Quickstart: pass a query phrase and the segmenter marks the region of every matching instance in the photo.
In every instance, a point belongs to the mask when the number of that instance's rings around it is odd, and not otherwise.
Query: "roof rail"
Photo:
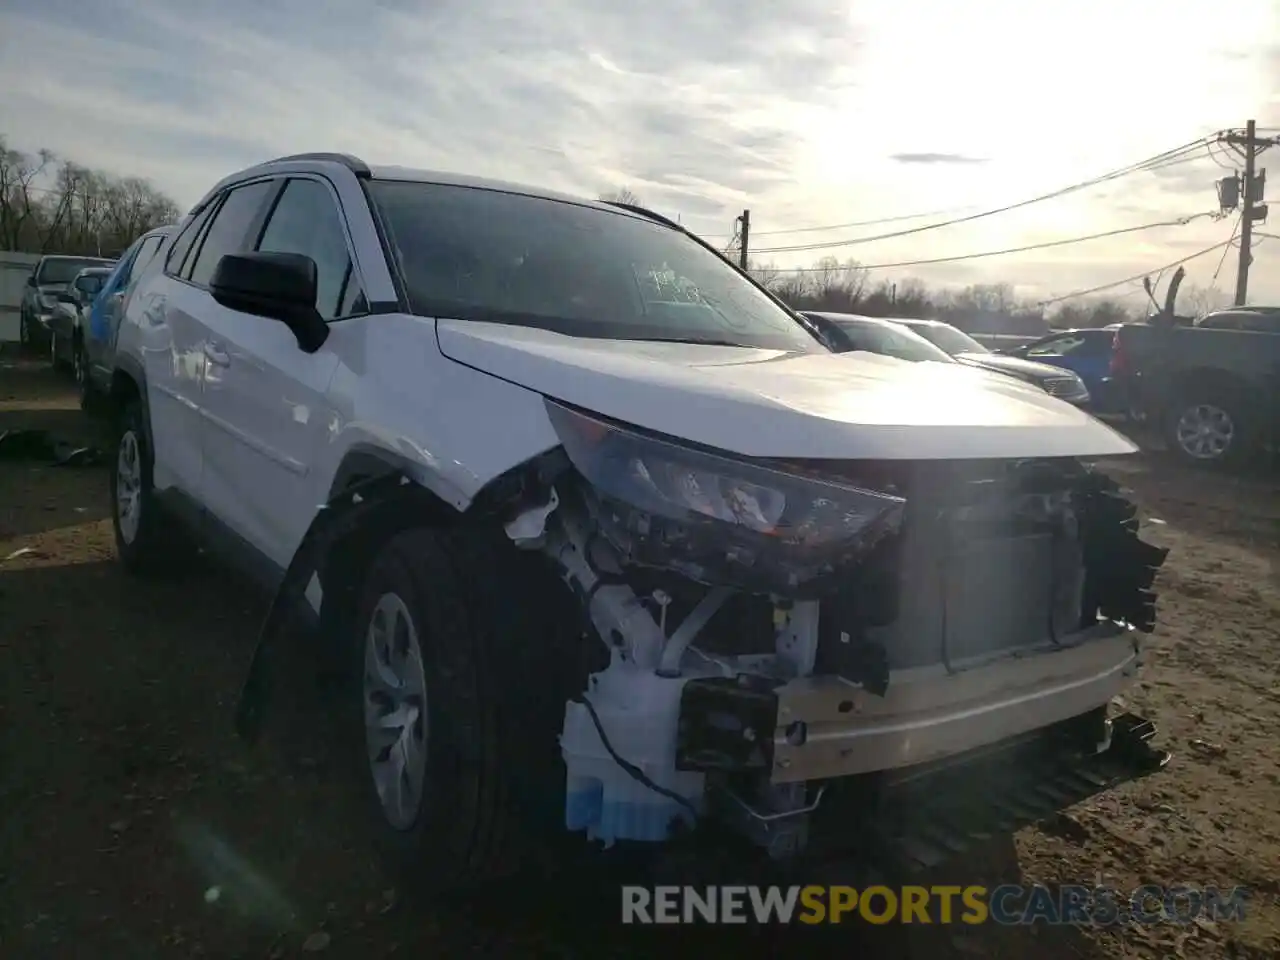
[[[683,232],[687,232],[679,223],[640,205],[619,201],[613,201],[605,200],[604,203],[642,216]]]
[[[276,158],[266,163],[280,163],[298,161],[314,161],[335,162],[344,165],[359,177],[371,177],[370,167],[362,160],[351,155],[329,152],[308,152]]]

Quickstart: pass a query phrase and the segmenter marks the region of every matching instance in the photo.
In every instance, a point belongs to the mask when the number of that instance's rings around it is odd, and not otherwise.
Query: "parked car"
[[[1214,311],[1197,320],[1194,325],[1202,329],[1222,329],[1272,333],[1280,331],[1280,308],[1270,307],[1238,307]]]
[[[1025,344],[999,351],[1000,355],[1015,357],[1069,370],[1076,374],[1084,384],[1091,399],[1090,408],[1094,413],[1119,414],[1127,412],[1125,401],[1111,379],[1111,354],[1116,331],[1120,323],[1101,328],[1086,328],[1058,331]]]
[[[1280,447],[1280,325],[1269,323],[1261,312],[1244,319],[1253,321],[1248,327],[1239,323],[1242,311],[1230,311],[1234,316],[1225,318],[1209,315],[1198,324],[1166,322],[1160,314],[1151,322],[1125,324],[1116,332],[1111,373],[1136,412],[1161,432],[1171,453],[1186,462],[1204,465],[1219,465],[1251,459],[1255,454]]]
[[[900,325],[881,319],[850,314],[830,312],[802,311],[803,315],[817,326],[827,345],[835,352],[863,351],[915,362],[931,361],[952,364],[957,362],[934,344]]]
[[[1011,829],[1163,763],[1144,720],[1106,712],[1139,667],[1139,635],[1155,622],[1150,585],[1165,554],[1139,540],[1133,505],[1080,458],[1135,452],[1134,444],[1073,406],[985,375],[932,391],[925,366],[829,352],[810,325],[707,244],[653,212],[515,185],[317,154],[271,161],[225,177],[198,202],[163,253],[142,269],[118,330],[111,390],[119,440],[110,480],[117,553],[130,573],[169,573],[194,541],[258,577],[275,598],[261,640],[310,625],[352,681],[339,711],[383,847],[435,888],[476,883],[515,863],[508,828],[542,823],[567,842],[628,840],[660,851],[689,825],[707,843],[727,830],[771,856],[833,856],[914,838],[944,853],[984,831]],[[262,712],[266,673],[253,673],[241,732]],[[906,803],[897,792],[923,786],[940,805]],[[872,810],[917,814],[888,828]]]
[[[98,407],[97,400],[109,393],[114,362],[115,340],[124,305],[135,288],[137,279],[172,236],[173,227],[169,225],[156,228],[140,236],[124,253],[103,284],[100,294],[93,303],[84,329],[87,333],[78,341],[73,359],[80,390],[81,407],[90,412]]]
[[[55,370],[74,369],[79,380],[83,366],[81,345],[88,322],[88,311],[101,290],[103,283],[112,272],[111,268],[98,266],[81,269],[67,286],[55,295],[55,303],[47,324],[50,343],[50,361]]]
[[[57,294],[68,285],[82,268],[96,266],[109,266],[114,262],[105,258],[48,255],[41,257],[27,281],[20,307],[20,342],[26,349],[46,349],[49,343],[49,332],[47,324],[55,306]]]
[[[1087,408],[1090,403],[1090,393],[1080,377],[1071,371],[1021,358],[995,353],[955,327],[938,320],[891,318],[894,322],[902,325],[932,342],[960,362],[990,370],[1034,384],[1051,395],[1082,408]]]

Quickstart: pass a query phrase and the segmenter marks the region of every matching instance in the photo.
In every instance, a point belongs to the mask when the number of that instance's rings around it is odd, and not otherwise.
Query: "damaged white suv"
[[[219,552],[277,592],[259,652],[285,627],[318,627],[317,650],[341,656],[353,681],[345,705],[382,839],[442,887],[482,880],[512,864],[509,824],[551,823],[563,836],[672,849],[708,842],[786,861],[867,856],[909,867],[929,864],[994,832],[1010,830],[1164,762],[1145,720],[1107,708],[1139,668],[1140,636],[1154,625],[1153,579],[1165,553],[1138,540],[1135,510],[1087,458],[1133,453],[1133,445],[1092,417],[1028,385],[961,367],[826,350],[806,321],[681,227],[644,209],[314,153],[264,163],[218,182],[140,279],[120,328],[112,390],[120,440],[112,479],[118,552],[131,571],[166,571],[182,547]],[[262,707],[268,657],[255,665],[240,721],[249,734]]]

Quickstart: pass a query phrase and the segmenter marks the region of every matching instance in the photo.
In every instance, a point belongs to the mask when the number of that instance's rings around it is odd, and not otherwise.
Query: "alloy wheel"
[[[386,820],[397,831],[412,828],[420,807],[426,775],[428,722],[425,673],[417,629],[405,602],[395,593],[386,593],[376,602],[367,627],[364,648],[362,694],[367,754],[374,785]]]
[[[1185,409],[1175,426],[1175,439],[1180,449],[1188,456],[1198,460],[1218,460],[1225,456],[1231,446],[1236,434],[1235,424],[1227,411],[1213,404],[1201,403]]]
[[[141,520],[142,502],[142,475],[141,452],[136,433],[127,430],[120,439],[116,465],[117,480],[116,497],[117,519],[121,537],[126,544],[132,544],[137,536]]]

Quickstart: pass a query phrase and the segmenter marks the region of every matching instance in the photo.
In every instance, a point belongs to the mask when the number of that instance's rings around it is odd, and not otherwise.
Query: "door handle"
[[[215,346],[207,343],[204,348],[204,352],[208,362],[216,366],[226,367],[230,365],[230,359],[226,352]]]

